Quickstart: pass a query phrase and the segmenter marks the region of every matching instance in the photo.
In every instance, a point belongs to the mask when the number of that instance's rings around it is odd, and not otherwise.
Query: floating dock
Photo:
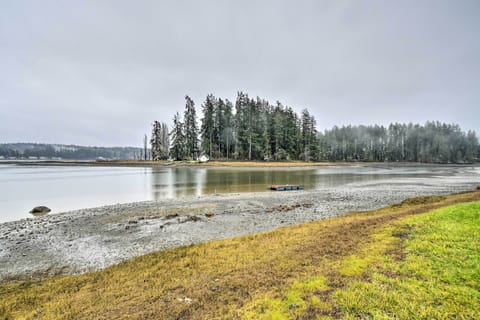
[[[289,185],[271,185],[270,188],[271,190],[280,191],[284,191],[299,190],[303,190],[304,188],[304,186],[302,185],[293,185],[287,184]]]

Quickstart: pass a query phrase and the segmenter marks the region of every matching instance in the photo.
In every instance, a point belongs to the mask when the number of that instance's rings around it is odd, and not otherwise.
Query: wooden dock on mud
[[[270,188],[271,190],[280,191],[284,191],[299,190],[303,190],[304,188],[304,186],[302,185],[292,185],[289,184],[285,185],[271,185]]]

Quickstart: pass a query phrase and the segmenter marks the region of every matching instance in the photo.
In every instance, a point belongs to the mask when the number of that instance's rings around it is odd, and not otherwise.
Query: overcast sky
[[[460,124],[464,130],[480,130],[480,1],[453,0],[375,1],[224,1],[140,1],[99,1],[1,0],[0,8],[0,142],[40,142],[114,146],[141,145],[143,134],[150,133],[152,120],[170,123],[175,110],[183,113],[185,93],[196,102],[197,114],[207,94],[234,100],[239,90],[293,107],[298,113],[305,107],[316,117],[318,130],[346,124],[376,124],[387,125],[391,122],[423,122],[431,120]]]

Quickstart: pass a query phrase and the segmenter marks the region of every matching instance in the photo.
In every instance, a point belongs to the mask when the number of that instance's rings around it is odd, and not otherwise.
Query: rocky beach
[[[136,256],[173,247],[271,230],[279,227],[342,215],[358,211],[375,209],[388,205],[399,203],[408,198],[420,196],[449,194],[475,189],[480,183],[480,172],[478,167],[458,167],[451,175],[426,177],[394,177],[383,180],[364,182],[355,182],[339,187],[303,191],[221,194],[183,197],[158,201],[150,201],[112,205],[24,219],[0,224],[0,279],[41,277],[62,274],[75,274],[98,270]]]

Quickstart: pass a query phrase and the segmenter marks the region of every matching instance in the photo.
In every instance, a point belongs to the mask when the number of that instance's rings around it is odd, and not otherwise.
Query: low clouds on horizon
[[[306,107],[315,116],[319,131],[336,125],[359,124],[387,125],[391,122],[423,122],[430,120],[457,123],[465,130],[480,130],[480,2],[428,0],[420,1],[184,1],[91,1],[74,2],[6,0],[0,3],[0,74],[1,142],[51,142],[93,145],[141,145],[143,134],[150,133],[150,123],[154,120],[170,123],[175,111],[183,112],[185,94],[191,95],[196,104],[198,113],[207,94],[235,100],[237,90],[294,107],[297,112]]]

